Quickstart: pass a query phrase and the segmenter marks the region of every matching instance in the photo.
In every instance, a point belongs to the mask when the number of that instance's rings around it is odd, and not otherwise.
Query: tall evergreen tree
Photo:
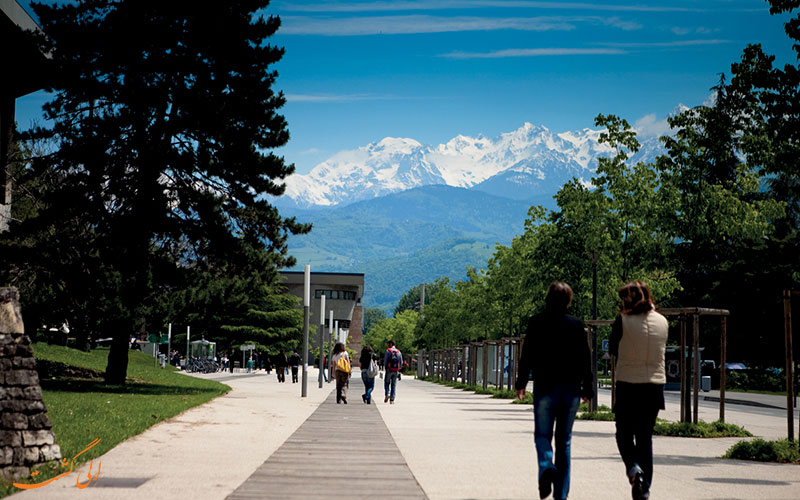
[[[48,192],[40,213],[11,229],[19,235],[33,234],[41,227],[81,226],[88,241],[67,240],[64,244],[87,245],[105,271],[85,278],[107,282],[104,297],[114,297],[104,311],[104,327],[114,338],[105,377],[109,383],[125,383],[128,336],[138,329],[151,304],[168,286],[179,286],[185,270],[257,275],[260,284],[274,284],[276,268],[294,262],[286,253],[287,234],[304,232],[310,228],[283,217],[263,197],[283,194],[282,180],[295,169],[272,151],[288,141],[287,123],[277,111],[285,102],[283,94],[272,89],[278,74],[272,67],[285,53],[267,42],[280,26],[278,17],[262,15],[269,0],[236,0],[200,4],[186,1],[120,0],[85,0],[67,4],[33,4],[47,38],[39,41],[52,54],[49,88],[56,95],[45,107],[46,117],[54,122],[52,129],[35,131],[33,135],[53,139],[57,148],[34,167],[35,173],[55,172],[62,180],[58,190]]]

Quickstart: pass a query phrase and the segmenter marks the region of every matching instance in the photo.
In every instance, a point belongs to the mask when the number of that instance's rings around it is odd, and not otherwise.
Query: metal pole
[[[168,344],[167,363],[171,362],[169,358],[171,353],[171,335],[172,325],[170,322],[168,325]]]
[[[323,388],[324,360],[324,350],[325,306],[325,296],[324,293],[321,297],[320,322],[318,334],[319,334],[319,377],[318,375],[319,388]]]
[[[787,432],[789,440],[794,440],[794,399],[793,395],[794,391],[794,378],[793,373],[794,369],[792,343],[791,306],[791,291],[785,290],[783,294],[784,310],[785,347],[786,367],[785,373],[786,381],[787,420]]]
[[[304,325],[303,344],[302,377],[301,397],[307,397],[308,373],[309,336],[310,324],[310,313],[309,309],[310,303],[310,265],[305,265],[304,270]]]
[[[327,347],[328,353],[328,383],[331,383],[333,378],[332,373],[333,373],[332,366],[332,343],[333,337],[335,333],[334,326],[334,313],[332,309],[330,311],[328,327],[328,343]]]
[[[597,326],[593,324],[590,328],[590,349],[591,361],[592,381],[594,389],[594,396],[590,401],[590,411],[596,412],[598,407],[599,390],[598,389],[597,366]]]
[[[699,323],[700,319],[699,314],[695,313],[693,316],[693,348],[692,371],[694,376],[693,383],[693,423],[698,423],[700,378],[699,367],[699,336],[700,338]]]
[[[726,386],[726,369],[727,333],[727,317],[722,315],[720,324],[721,334],[720,361],[720,415],[719,420],[723,423],[725,420],[725,408]]]
[[[186,363],[185,365],[187,369],[188,367],[189,361],[190,359],[189,354],[190,356],[190,343],[189,345],[190,339],[190,326],[187,326],[187,346]]]

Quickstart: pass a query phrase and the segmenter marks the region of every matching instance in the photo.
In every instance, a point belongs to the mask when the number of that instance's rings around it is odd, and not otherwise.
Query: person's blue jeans
[[[384,381],[385,395],[389,396],[391,401],[395,401],[396,387],[396,383],[400,372],[387,371],[385,372]]]
[[[534,433],[540,477],[545,470],[555,468],[553,487],[553,499],[567,499],[570,483],[570,462],[571,432],[580,401],[579,388],[576,384],[556,384],[545,387],[535,383],[533,396],[534,408],[535,429]],[[552,441],[555,436],[555,461],[553,450]]]
[[[374,389],[375,382],[375,378],[367,376],[367,370],[361,370],[361,377],[365,388],[365,392],[364,397],[368,403],[371,403],[371,395]]]

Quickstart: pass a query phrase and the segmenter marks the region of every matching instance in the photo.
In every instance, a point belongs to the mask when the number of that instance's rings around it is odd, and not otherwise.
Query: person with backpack
[[[396,392],[396,383],[399,377],[403,364],[402,354],[395,346],[394,341],[390,340],[387,343],[387,349],[384,356],[384,364],[386,371],[384,379],[385,397],[384,402],[390,402],[390,404],[394,404]]]
[[[337,404],[342,403],[347,404],[346,394],[349,384],[349,380],[351,373],[351,367],[349,355],[343,343],[340,342],[335,344],[332,357],[333,365],[333,376],[336,382],[336,394]]]
[[[370,346],[366,345],[362,350],[360,355],[359,362],[361,369],[361,377],[365,388],[365,392],[362,396],[362,401],[367,404],[371,404],[371,394],[374,388],[375,382],[375,377],[379,374],[379,369],[376,360],[377,357]]]

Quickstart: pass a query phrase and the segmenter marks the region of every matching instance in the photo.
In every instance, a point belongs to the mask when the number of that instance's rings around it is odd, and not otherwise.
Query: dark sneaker
[[[364,403],[368,403],[367,399],[365,395],[362,395],[362,400]]]
[[[386,394],[384,401],[385,403],[389,401],[389,397],[391,396],[387,395]]]
[[[543,471],[539,478],[538,482],[540,499],[545,499],[550,495],[552,488],[552,484],[555,478],[555,468],[548,468]]]

